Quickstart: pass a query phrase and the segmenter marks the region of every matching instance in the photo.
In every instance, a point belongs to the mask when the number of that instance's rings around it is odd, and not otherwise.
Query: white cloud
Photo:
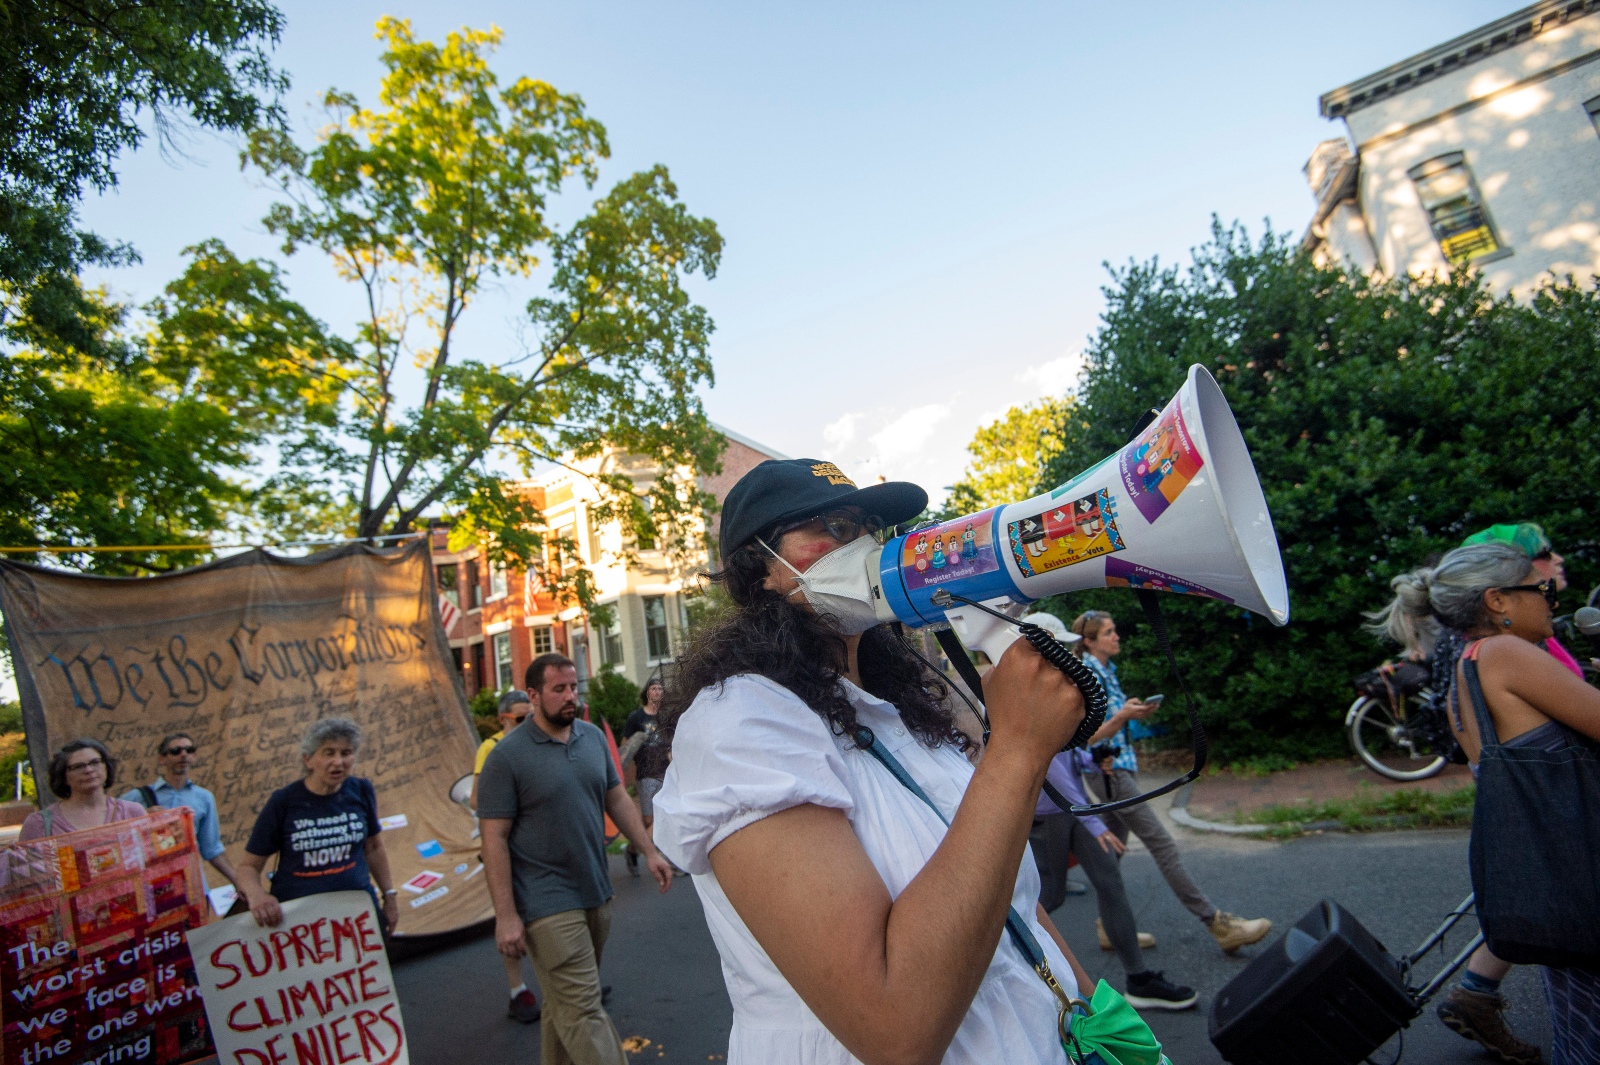
[[[922,453],[933,436],[937,426],[949,416],[950,408],[944,404],[929,404],[908,411],[896,418],[870,437],[876,459],[884,464],[894,464]]]
[[[1017,375],[1017,380],[1037,388],[1039,396],[1055,396],[1063,394],[1075,387],[1084,365],[1084,355],[1079,352],[1029,367]]]
[[[837,451],[845,449],[854,439],[857,427],[863,416],[861,412],[851,412],[843,415],[823,428],[822,435],[830,450]]]

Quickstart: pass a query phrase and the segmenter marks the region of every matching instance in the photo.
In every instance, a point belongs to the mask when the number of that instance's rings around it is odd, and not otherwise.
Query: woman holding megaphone
[[[1039,883],[1025,845],[1047,766],[1085,717],[1082,694],[1024,640],[1012,645],[985,681],[992,734],[976,769],[963,754],[971,744],[942,702],[943,682],[921,666],[893,628],[878,623],[871,601],[838,592],[841,576],[863,568],[875,528],[909,520],[924,509],[927,495],[915,485],[889,481],[858,490],[834,465],[812,460],[770,460],[746,474],[725,499],[721,529],[721,573],[735,609],[681,657],[661,727],[673,757],[656,802],[656,842],[694,881],[722,961],[734,1010],[728,1061],[769,1065],[942,1060],[950,1064],[1061,1062],[1065,1003],[1097,991],[1038,903]]]

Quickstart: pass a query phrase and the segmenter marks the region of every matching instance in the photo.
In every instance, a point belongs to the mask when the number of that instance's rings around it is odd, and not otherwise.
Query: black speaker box
[[[1379,941],[1337,903],[1323,899],[1219,992],[1212,1003],[1209,1022],[1210,1038],[1224,1059],[1234,1065],[1277,1065],[1292,1061],[1302,1065],[1355,1065],[1363,1060],[1421,1012],[1402,981],[1398,965]]]

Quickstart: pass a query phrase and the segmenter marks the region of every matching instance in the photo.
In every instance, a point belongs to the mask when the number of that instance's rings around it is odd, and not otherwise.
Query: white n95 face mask
[[[881,547],[870,535],[863,536],[821,557],[803,574],[758,537],[758,542],[778,561],[794,573],[800,592],[818,615],[826,615],[842,635],[857,635],[881,623],[874,605],[869,563]]]

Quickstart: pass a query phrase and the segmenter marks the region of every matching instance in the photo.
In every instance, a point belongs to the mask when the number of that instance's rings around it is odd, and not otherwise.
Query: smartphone
[[[1144,699],[1143,701],[1147,706],[1154,707],[1158,706],[1165,698],[1164,694],[1155,694]]]

